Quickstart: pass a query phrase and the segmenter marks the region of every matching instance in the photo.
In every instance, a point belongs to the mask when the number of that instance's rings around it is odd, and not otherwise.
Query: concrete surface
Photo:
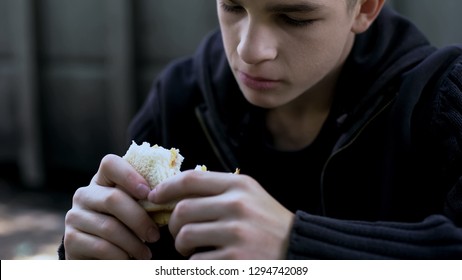
[[[0,179],[0,259],[5,260],[58,259],[56,251],[61,241],[64,230],[64,220],[65,214],[71,205],[72,194],[69,192],[63,192],[25,189],[6,183]]]

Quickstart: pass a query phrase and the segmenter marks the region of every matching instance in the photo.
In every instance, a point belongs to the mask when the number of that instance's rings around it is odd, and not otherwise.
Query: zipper
[[[323,167],[321,175],[320,189],[321,203],[321,207],[322,215],[325,216],[327,215],[326,210],[324,191],[324,180],[326,171],[329,164],[335,156],[336,157],[339,153],[341,153],[350,147],[358,138],[367,127],[395,101],[395,98],[393,98],[387,103],[367,121],[359,130],[351,140],[333,153],[329,157]]]
[[[210,144],[215,155],[224,168],[226,170],[229,172],[233,172],[231,167],[228,163],[225,158],[222,154],[207,125],[203,117],[199,107],[196,107],[195,112],[196,116],[203,131],[209,143]]]

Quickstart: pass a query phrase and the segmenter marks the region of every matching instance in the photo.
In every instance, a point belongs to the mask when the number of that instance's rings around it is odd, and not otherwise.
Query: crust
[[[162,226],[168,224],[168,222],[172,212],[176,205],[176,201],[175,203],[163,204],[156,204],[146,200],[141,200],[137,202],[148,212],[148,213],[157,225]]]
[[[157,212],[148,212],[148,213],[153,221],[159,226],[163,226],[168,224],[172,212],[170,211],[159,211]]]

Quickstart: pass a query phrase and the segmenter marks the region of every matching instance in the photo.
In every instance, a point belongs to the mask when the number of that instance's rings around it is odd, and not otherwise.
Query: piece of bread
[[[181,172],[180,169],[184,159],[178,149],[172,148],[169,150],[157,145],[151,147],[149,143],[145,142],[140,145],[138,145],[133,141],[123,158],[129,162],[137,171],[141,175],[146,179],[151,189],[153,189],[162,181]],[[156,224],[160,225],[160,226],[168,224],[170,216],[176,204],[176,202],[168,204],[155,204],[147,200],[140,200],[139,203],[149,214]]]

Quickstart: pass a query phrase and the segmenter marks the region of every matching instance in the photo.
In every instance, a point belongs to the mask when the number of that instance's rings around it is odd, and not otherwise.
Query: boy
[[[404,259],[462,258],[462,50],[457,47],[436,50],[413,25],[384,5],[385,0],[216,0],[221,30],[207,37],[194,57],[173,62],[157,80],[148,99],[130,126],[132,139],[180,149],[185,158],[184,169],[191,169],[197,164],[205,164],[211,172],[186,171],[160,184],[150,193],[146,181],[118,156],[106,156],[90,185],[76,192],[72,209],[67,214],[64,241],[60,251],[60,258],[136,259],[185,257],[193,259],[368,259],[391,258]],[[145,198],[159,204],[179,200],[168,226],[159,230],[135,200]],[[242,175],[230,174],[239,167]]]

